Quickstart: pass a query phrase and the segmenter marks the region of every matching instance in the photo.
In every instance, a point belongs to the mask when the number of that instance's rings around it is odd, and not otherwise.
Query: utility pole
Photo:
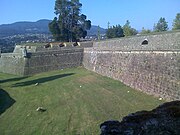
[[[110,22],[108,20],[108,30],[110,27]]]
[[[97,33],[98,37],[98,40],[100,40],[100,26],[98,24],[98,29]]]

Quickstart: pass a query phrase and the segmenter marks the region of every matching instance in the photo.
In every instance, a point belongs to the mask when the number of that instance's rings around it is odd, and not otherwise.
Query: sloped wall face
[[[83,51],[83,49],[81,48],[75,48],[77,49],[63,50],[53,51],[45,52],[41,52],[33,53],[29,56],[31,57],[27,59],[25,66],[25,70],[24,75],[31,75],[39,73],[44,72],[55,70],[59,70],[67,68],[77,67],[82,65]]]
[[[24,74],[24,68],[26,61],[24,57],[23,58],[22,54],[8,53],[6,54],[1,54],[0,61],[0,72],[11,74],[13,74],[23,76]]]
[[[106,48],[111,49],[116,49],[118,48],[122,50],[142,50],[169,50],[180,49],[180,32],[175,32],[173,33],[167,33],[155,35],[140,36],[136,36],[124,38],[115,39],[111,40],[96,42],[95,42],[93,46],[96,47]],[[143,46],[142,42],[145,40],[149,41],[148,42],[148,44],[144,44]]]
[[[110,77],[121,81],[133,88],[140,90],[149,94],[155,95],[161,97],[172,100],[180,100],[180,51],[131,51],[109,50],[102,50],[95,48],[97,49],[85,49],[84,52],[83,64],[85,68],[96,72],[102,75]]]

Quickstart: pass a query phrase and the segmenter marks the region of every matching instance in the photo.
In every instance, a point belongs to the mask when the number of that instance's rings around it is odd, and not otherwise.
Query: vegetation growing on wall
[[[152,30],[146,29],[143,27],[141,31],[141,34],[148,34],[152,32],[150,31]]]

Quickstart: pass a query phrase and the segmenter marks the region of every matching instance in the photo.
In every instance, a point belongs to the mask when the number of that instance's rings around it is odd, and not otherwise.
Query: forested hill
[[[47,20],[43,19],[44,20],[40,20],[36,22],[25,22],[27,21],[21,22],[17,22],[10,24],[6,24],[0,25],[0,37],[5,36],[10,36],[20,34],[32,34],[30,33],[37,34],[48,34],[49,32],[48,28],[48,24],[50,21],[51,20]]]
[[[105,34],[107,29],[101,28],[102,27],[97,28],[99,27],[95,25],[92,25],[90,30],[86,31],[89,32],[86,34],[91,35],[97,35],[98,33],[98,29],[100,34]]]
[[[48,25],[51,20],[44,19],[34,22],[22,21],[24,22],[17,22],[10,24],[6,24],[0,25],[0,37],[4,37],[9,36],[20,34],[50,34],[48,27]],[[96,35],[98,30],[98,26],[94,26],[94,24],[88,32],[88,35]],[[99,28],[100,34],[105,34],[106,30],[107,29]]]

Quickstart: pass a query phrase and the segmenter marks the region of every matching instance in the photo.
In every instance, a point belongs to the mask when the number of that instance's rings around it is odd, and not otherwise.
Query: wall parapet
[[[103,53],[104,51],[104,53],[108,52],[106,53],[110,52],[113,53],[118,52],[122,53],[120,52],[124,53],[122,52],[127,53],[180,53],[180,49],[165,50],[122,50],[118,48],[111,49],[107,48],[85,48],[84,51],[86,53],[93,52],[91,51],[96,52]]]
[[[122,50],[158,50],[167,50],[180,49],[180,33],[179,31],[177,32],[169,33],[153,35],[146,35],[138,36],[123,38],[107,40],[107,41],[94,42],[93,47],[100,47],[107,48],[111,49],[118,48]],[[144,45],[141,43],[145,40],[149,41],[147,42],[149,43]]]
[[[34,46],[29,44],[17,45],[16,45],[14,50],[13,53],[22,53],[24,48],[26,48],[27,52],[33,53],[38,52],[43,52],[58,51],[64,50],[79,49],[93,47],[93,42],[80,42],[80,43],[78,42],[77,46],[73,46],[74,43],[73,42],[71,43],[72,42],[68,43],[64,43],[56,42],[58,43],[54,42],[56,43],[39,43],[39,45]]]

